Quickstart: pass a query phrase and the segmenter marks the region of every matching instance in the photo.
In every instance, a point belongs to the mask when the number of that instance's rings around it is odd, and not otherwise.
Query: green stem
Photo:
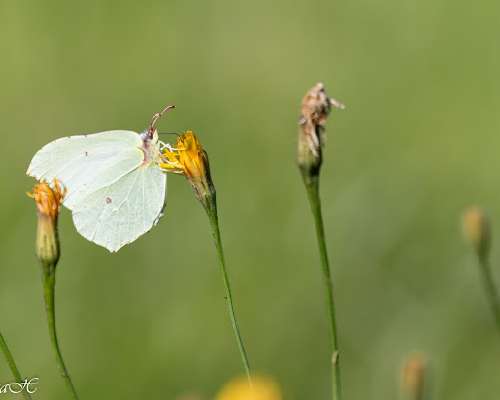
[[[424,388],[422,387],[417,387],[413,388],[407,389],[402,393],[401,398],[401,400],[423,400],[425,399],[425,395]]]
[[[240,332],[237,320],[236,318],[229,278],[227,273],[221,238],[220,230],[219,226],[215,194],[212,194],[208,200],[202,202],[208,216],[211,226],[212,234],[217,252],[225,290],[225,297],[233,330],[236,338],[240,354],[249,383],[251,386],[251,380],[250,367],[247,355]]]
[[[2,334],[0,332],[0,346],[15,380],[18,383],[22,383],[23,380],[8,346]],[[31,395],[27,392],[25,388],[22,392],[24,398],[30,400],[32,399]]]
[[[64,362],[60,349],[56,330],[55,307],[55,266],[51,268],[44,268],[44,275],[43,279],[44,287],[44,295],[47,317],[50,339],[56,357],[56,361],[61,375],[65,382],[68,389],[72,394],[72,397],[76,400],[78,400],[78,396],[67,369]]]
[[[410,384],[410,387],[405,387],[401,388],[400,399],[403,400],[424,400],[428,397],[425,389],[425,385],[424,382],[420,382],[415,385],[414,383]]]
[[[484,290],[487,296],[488,301],[492,312],[494,316],[498,331],[500,332],[500,298],[494,283],[492,275],[491,268],[489,261],[486,257],[479,257],[479,263]]]
[[[324,287],[326,304],[328,310],[330,323],[330,330],[332,354],[331,358],[332,366],[332,400],[341,400],[341,384],[340,373],[339,352],[337,334],[335,308],[333,294],[333,286],[328,257],[323,223],[319,193],[319,175],[311,176],[303,172],[303,177],[307,192],[311,209],[314,219],[322,269]]]

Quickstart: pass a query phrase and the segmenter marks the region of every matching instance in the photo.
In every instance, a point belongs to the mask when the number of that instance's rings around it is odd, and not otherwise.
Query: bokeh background
[[[495,399],[500,389],[500,340],[486,302],[472,254],[461,238],[459,221],[462,210],[471,203],[484,206],[495,224],[500,224],[500,112],[500,55],[498,45],[500,4],[491,0],[474,4],[449,0],[322,1],[89,1],[0,1],[0,111],[2,127],[0,221],[0,325],[24,374],[40,377],[38,399],[68,399],[50,350],[43,306],[39,266],[34,256],[35,207],[25,194],[35,182],[24,174],[31,157],[45,143],[61,136],[115,129],[144,130],[153,112],[172,102],[178,108],[159,123],[162,131],[196,130],[209,153],[214,180],[218,191],[222,232],[240,323],[254,369],[278,379],[287,399],[329,399],[329,341],[314,231],[305,193],[294,162],[300,97],[317,81],[324,82],[330,95],[346,103],[347,110],[334,112],[327,125],[328,140],[321,187],[328,244],[333,264],[346,400],[397,398],[401,361],[414,350],[426,353],[432,365],[432,394],[439,399]],[[82,399],[175,399],[190,392],[211,400],[225,381],[243,372],[224,303],[222,283],[205,215],[183,177],[169,176],[166,215],[150,233],[113,255],[76,234],[69,211],[63,209],[60,228],[63,254],[58,267],[57,288],[58,327],[64,356]],[[12,380],[3,360],[0,364],[0,382]],[[495,277],[500,267],[499,247],[493,244]]]

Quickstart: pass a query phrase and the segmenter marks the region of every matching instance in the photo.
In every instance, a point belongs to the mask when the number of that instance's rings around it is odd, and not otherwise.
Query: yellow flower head
[[[216,396],[216,400],[282,400],[282,394],[279,385],[270,378],[262,377],[252,377],[252,386],[250,386],[246,377],[242,377],[231,381],[224,386]]]
[[[54,178],[53,189],[48,183],[44,182],[37,183],[33,188],[32,192],[27,194],[28,196],[34,198],[39,214],[47,216],[54,220],[57,218],[62,202],[66,193],[66,189],[62,187],[58,180]]]
[[[168,172],[180,173],[186,175],[188,177],[198,178],[205,175],[207,165],[206,158],[206,154],[195,134],[191,131],[187,131],[178,137],[174,149],[167,147],[164,148],[162,154],[164,162],[159,165]]]
[[[187,131],[178,137],[174,147],[165,146],[162,151],[162,161],[159,166],[166,171],[175,173],[182,174],[187,178],[193,187],[197,196],[200,200],[205,197],[214,193],[213,184],[211,178],[208,157],[206,152],[201,145],[196,135],[191,131]]]

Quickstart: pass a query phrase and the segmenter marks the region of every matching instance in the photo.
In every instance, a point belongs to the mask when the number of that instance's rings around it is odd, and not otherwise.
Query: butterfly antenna
[[[170,110],[175,108],[175,105],[169,105],[165,107],[161,110],[161,111],[154,114],[151,120],[150,125],[148,131],[150,136],[152,136],[155,129],[156,129],[156,125],[158,121],[164,114]]]

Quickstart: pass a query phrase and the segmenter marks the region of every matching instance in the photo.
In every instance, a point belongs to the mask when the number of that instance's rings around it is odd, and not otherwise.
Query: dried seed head
[[[315,176],[319,174],[319,170],[322,162],[322,148],[325,142],[324,131],[327,118],[331,110],[332,106],[341,109],[345,108],[343,104],[327,96],[323,83],[318,83],[306,93],[302,101],[301,108],[301,115],[299,121],[298,158],[298,164],[305,176]]]
[[[483,260],[487,259],[490,251],[491,233],[491,227],[488,219],[482,210],[478,207],[473,206],[466,210],[463,215],[463,230],[466,240],[470,243],[477,254]]]

